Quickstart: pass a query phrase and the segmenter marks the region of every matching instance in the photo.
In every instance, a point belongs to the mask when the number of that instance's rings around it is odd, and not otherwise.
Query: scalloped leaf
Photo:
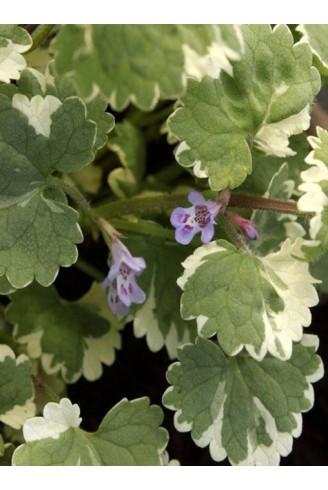
[[[148,237],[146,242],[144,238],[136,236],[127,240],[127,245],[133,256],[143,256],[148,267],[138,279],[138,284],[146,293],[146,301],[140,306],[133,306],[134,318],[134,333],[136,337],[146,337],[147,345],[152,352],[156,352],[165,346],[171,359],[176,357],[176,350],[179,345],[194,340],[196,333],[195,322],[187,322],[182,319],[180,313],[180,291],[176,283],[178,271],[181,270],[181,263],[188,254],[188,250],[176,243],[153,237]]]
[[[267,352],[282,360],[289,359],[292,353],[292,343],[302,339],[302,326],[310,326],[311,320],[310,308],[319,302],[314,285],[316,281],[310,274],[301,250],[304,241],[300,238],[293,242],[288,238],[282,245],[279,251],[261,258],[237,249],[228,242],[221,240],[200,247],[182,264],[185,269],[184,273],[177,281],[183,292],[181,299],[181,315],[185,320],[197,318],[198,334],[207,338],[217,334],[220,345],[227,354],[234,356],[244,348],[255,359],[262,360]]]
[[[10,80],[19,80],[21,71],[26,67],[26,61],[21,53],[27,52],[32,45],[32,40],[27,31],[13,24],[2,24],[0,27],[0,82],[10,83]]]
[[[191,431],[191,435],[197,446],[204,447],[209,445],[210,454],[215,461],[222,461],[226,456],[233,465],[279,465],[280,457],[288,455],[292,449],[293,437],[298,437],[302,429],[301,413],[307,411],[312,407],[314,398],[312,384],[323,376],[323,366],[320,358],[315,353],[318,346],[318,340],[316,336],[304,335],[301,344],[294,344],[292,356],[289,361],[284,362],[269,356],[260,363],[245,355],[227,357],[218,345],[208,340],[198,338],[195,345],[187,344],[178,351],[178,357],[180,361],[171,365],[167,373],[167,379],[172,386],[164,393],[163,402],[166,407],[176,411],[174,420],[175,426],[180,432]]]
[[[7,318],[15,325],[14,334],[16,341],[27,346],[27,352],[32,359],[41,358],[42,366],[46,373],[51,374],[60,371],[64,380],[69,383],[75,382],[82,375],[90,381],[97,379],[102,375],[102,364],[111,365],[115,359],[115,349],[121,348],[121,340],[119,332],[123,325],[109,310],[105,293],[98,284],[94,284],[88,293],[76,302],[67,302],[61,299],[54,287],[44,288],[35,283],[25,289],[17,292],[12,296],[12,302],[7,308]]]
[[[314,59],[319,70],[322,75],[328,76],[328,43],[327,39],[328,35],[328,24],[301,24],[295,29],[303,35],[302,41],[309,43],[309,44],[314,55]]]
[[[93,147],[95,135],[95,123],[86,119],[86,107],[78,97],[66,98],[62,103],[53,96],[42,97],[38,94],[30,100],[22,94],[15,94],[11,101],[0,98],[0,149],[2,156],[0,190],[0,226],[2,230],[0,241],[0,276],[5,276],[13,288],[23,288],[35,279],[42,285],[47,286],[53,282],[58,272],[59,266],[69,266],[77,260],[77,250],[75,244],[82,241],[82,234],[77,222],[78,213],[69,206],[62,191],[54,189],[47,189],[51,173],[55,171],[74,171],[88,164],[94,157]],[[56,187],[52,180],[51,187]]]
[[[3,344],[0,347],[0,421],[15,429],[19,429],[27,419],[35,415],[35,406],[33,402],[34,396],[34,391],[31,373],[31,363],[27,356],[23,354],[16,357],[11,348]]]
[[[220,190],[228,186],[232,188],[239,186],[252,171],[252,159],[248,141],[254,141],[256,145],[266,153],[281,157],[294,154],[289,147],[289,136],[300,133],[309,126],[309,105],[320,87],[320,75],[312,65],[312,53],[307,43],[293,44],[293,37],[287,26],[281,25],[273,29],[268,25],[243,25],[241,29],[245,47],[240,60],[232,62],[233,76],[221,71],[219,78],[206,77],[199,81],[189,78],[186,95],[181,98],[182,105],[168,120],[169,130],[181,141],[176,152],[176,158],[179,164],[186,167],[192,167],[196,176],[202,178],[208,178],[210,187],[215,190]]]
[[[26,443],[17,448],[13,456],[13,465],[35,466],[33,465],[58,465],[65,466],[80,465],[91,466],[96,465],[115,466],[162,465],[161,455],[167,444],[168,436],[166,430],[160,427],[163,419],[162,410],[157,406],[149,404],[149,398],[141,398],[130,401],[123,399],[107,413],[96,432],[88,433],[78,428],[81,422],[79,406],[73,404],[67,399],[62,399],[59,404],[53,403],[48,403],[45,408],[43,417],[32,418],[24,424],[23,431]]]
[[[307,257],[310,261],[316,259],[328,251],[328,132],[317,126],[317,137],[311,136],[307,139],[313,149],[305,160],[312,167],[300,174],[303,182],[298,189],[304,193],[298,201],[298,209],[305,212],[313,213],[313,217],[310,220],[310,227],[309,231],[312,242],[309,241],[304,248]]]
[[[133,196],[139,189],[141,180],[145,172],[146,156],[146,147],[144,138],[142,132],[136,127],[128,121],[124,121],[115,125],[115,133],[110,139],[108,145],[111,150],[117,154],[121,163],[123,168],[118,168],[111,171],[108,177],[108,183],[115,195],[120,198],[129,197]]]
[[[67,99],[78,95],[73,80],[69,77],[61,77],[56,74],[54,68],[54,62],[52,61],[47,66],[44,75],[37,70],[32,68],[27,68],[22,71],[20,80],[18,81],[17,86],[13,85],[6,85],[0,86],[0,93],[12,99],[15,94],[25,95],[29,100],[33,100],[36,95],[45,98],[48,96],[54,97],[62,102]],[[86,117],[96,123],[97,132],[93,147],[94,151],[98,150],[106,144],[108,139],[108,134],[114,127],[114,118],[112,114],[106,112],[107,104],[106,100],[100,95],[96,95],[91,99],[84,101],[87,113]]]
[[[72,74],[82,94],[87,97],[95,91],[101,91],[114,109],[121,111],[131,102],[142,110],[152,110],[160,99],[176,99],[185,89],[185,71],[190,73],[191,67],[199,70],[200,63],[199,56],[206,55],[206,49],[213,46],[215,60],[221,56],[225,62],[240,46],[239,40],[232,35],[232,27],[212,25],[65,25],[52,44],[55,54],[55,69],[61,74]]]

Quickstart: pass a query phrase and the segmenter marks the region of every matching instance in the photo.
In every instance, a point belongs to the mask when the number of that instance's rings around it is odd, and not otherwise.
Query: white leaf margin
[[[23,430],[24,438],[26,442],[31,442],[49,438],[58,439],[61,434],[71,428],[78,428],[82,420],[80,416],[80,407],[76,404],[73,405],[69,399],[63,397],[59,403],[49,402],[45,405],[43,412],[43,416],[31,418],[24,423]]]
[[[310,125],[310,107],[308,103],[300,112],[276,123],[264,124],[256,134],[254,138],[254,142],[258,148],[264,151],[266,155],[274,155],[280,157],[287,157],[295,155],[297,153],[290,148],[289,147],[289,138],[290,136],[299,134],[308,129]]]
[[[54,363],[52,354],[43,352],[41,342],[44,331],[42,329],[17,338],[17,326],[15,326],[14,331],[15,340],[20,344],[26,345],[26,349],[28,354],[31,359],[36,359],[41,358],[41,364],[46,373],[50,375],[60,373],[64,380],[69,383],[75,383],[82,375],[89,381],[95,381],[101,377],[103,370],[102,364],[109,366],[113,364],[115,360],[116,350],[121,349],[121,337],[119,331],[112,327],[106,334],[98,338],[88,337],[83,337],[84,345],[84,353],[82,361],[81,368],[75,373],[73,377],[68,378],[65,362],[60,362]]]
[[[217,40],[212,42],[206,51],[205,55],[201,55],[191,48],[188,44],[184,43],[182,46],[184,57],[184,71],[186,76],[195,78],[200,80],[206,76],[217,78],[222,70],[226,72],[231,76],[233,75],[233,68],[230,61],[236,61],[240,59],[244,49],[244,43],[242,34],[239,25],[233,25],[234,32],[239,43],[240,52],[237,51],[228,46],[222,38],[220,31],[220,27],[218,25],[216,32]]]
[[[12,80],[19,80],[21,71],[25,68],[27,64],[25,58],[20,54],[29,50],[33,42],[29,35],[30,42],[27,44],[19,44],[15,43],[10,39],[0,36],[1,37],[7,40],[7,45],[0,48],[0,82],[8,83]],[[26,35],[28,34],[26,31]]]
[[[178,328],[172,320],[167,334],[165,338],[159,327],[155,312],[157,308],[156,302],[154,280],[155,270],[150,289],[145,302],[137,311],[134,318],[133,328],[135,337],[138,338],[146,337],[147,344],[151,352],[159,352],[165,345],[170,359],[176,358],[177,348],[183,344],[191,341],[187,325],[182,339],[178,339]]]
[[[315,155],[316,150],[321,150],[323,145],[328,138],[328,132],[320,127],[317,127],[317,137],[313,136],[308,136],[308,141],[311,146],[312,150],[304,161],[312,167],[300,173],[303,183],[299,185],[298,189],[304,193],[299,199],[297,203],[298,209],[303,212],[315,213],[314,215],[310,220],[310,229],[309,231],[311,239],[315,241],[314,246],[320,243],[315,239],[322,226],[322,213],[324,208],[328,206],[328,197],[322,189],[319,182],[328,181],[328,162],[324,162],[316,158]]]
[[[293,439],[299,437],[302,431],[302,413],[292,413],[296,425],[291,433],[278,432],[274,418],[257,397],[253,397],[253,403],[254,410],[264,421],[266,430],[272,440],[272,444],[268,447],[263,444],[256,444],[256,438],[253,433],[248,433],[248,455],[246,459],[236,464],[242,466],[272,466],[279,465],[281,456],[287,456],[292,451]],[[216,394],[213,394],[213,408],[210,412],[214,417],[212,423],[202,435],[197,439],[193,437],[195,444],[202,448],[209,446],[210,454],[214,461],[221,462],[227,457],[227,453],[222,444],[222,433],[224,414],[224,408],[227,396],[217,396],[217,393],[224,394],[225,383],[221,381],[217,386]],[[314,392],[312,384],[322,378],[324,374],[323,362],[321,360],[317,370],[306,377],[307,385],[304,394],[310,405],[308,411],[312,408],[314,401]],[[172,410],[176,410],[174,417],[174,426],[180,432],[188,432],[193,430],[193,421],[189,422],[183,419],[183,412],[173,404],[165,404],[166,407]],[[319,339],[316,335],[308,334],[304,334],[300,343],[305,347],[314,348],[315,353],[319,345]],[[182,363],[176,362],[169,366],[169,372],[176,365]],[[171,392],[175,386],[170,386],[165,393]],[[218,399],[222,400],[221,406],[216,403]],[[187,344],[178,350],[182,350],[190,344]],[[228,459],[233,464],[237,463]]]
[[[303,333],[303,327],[309,326],[311,322],[311,313],[309,308],[315,306],[319,300],[317,292],[313,285],[320,282],[309,273],[309,265],[304,259],[302,248],[305,242],[301,237],[293,241],[289,237],[283,243],[279,251],[257,259],[264,266],[260,268],[260,273],[265,280],[269,282],[283,301],[285,306],[283,310],[276,312],[269,310],[264,300],[262,306],[262,316],[264,332],[264,340],[259,351],[256,351],[253,345],[240,343],[231,355],[236,355],[244,348],[254,359],[261,361],[268,352],[278,359],[287,360],[292,356],[293,343],[301,340]],[[182,264],[184,272],[177,280],[178,286],[184,291],[189,278],[196,272],[208,255],[215,253],[226,252],[225,248],[214,241],[195,250]],[[209,318],[204,315],[200,314],[196,316],[191,316],[184,319],[189,320],[196,318],[198,333],[202,337],[203,328]]]
[[[314,48],[312,43],[311,42],[307,28],[305,24],[301,24],[296,27],[296,31],[300,32],[302,35],[301,42],[307,42],[310,46],[312,52],[317,58],[324,68],[326,70],[328,70],[328,65],[319,52]]]
[[[15,429],[20,429],[23,425],[26,420],[35,415],[36,411],[35,403],[33,402],[34,396],[33,394],[32,397],[26,401],[24,405],[14,405],[11,409],[4,413],[0,415],[0,421],[6,424]],[[29,362],[29,358],[25,354],[21,354],[16,358],[15,354],[9,346],[2,344],[0,347],[0,366],[7,356],[16,361],[16,366],[17,366],[26,362]]]

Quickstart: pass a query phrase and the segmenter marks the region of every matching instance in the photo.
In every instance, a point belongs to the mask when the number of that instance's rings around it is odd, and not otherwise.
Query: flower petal
[[[192,227],[188,225],[186,226],[177,228],[175,234],[175,238],[178,243],[185,245],[189,244],[193,238],[195,234],[199,231],[199,227]]]
[[[183,225],[187,222],[189,218],[194,217],[195,213],[195,211],[194,207],[184,208],[179,207],[175,209],[174,209],[171,215],[170,220],[172,226],[177,227]]]
[[[213,219],[216,217],[220,210],[223,204],[212,201],[207,201],[207,207],[212,219]]]
[[[108,303],[110,308],[114,314],[125,316],[129,313],[129,307],[122,303],[117,293],[117,290],[114,284],[111,284],[108,294]]]
[[[196,205],[202,205],[207,204],[206,200],[205,199],[201,193],[197,191],[191,191],[188,196],[188,200],[191,204]]]
[[[214,227],[213,223],[209,223],[203,228],[201,236],[201,241],[205,244],[209,243],[212,239],[214,235]]]
[[[140,304],[144,302],[146,298],[146,294],[145,293],[136,282],[133,278],[130,282],[130,283],[128,288],[131,300],[134,303]]]
[[[101,283],[101,287],[104,288],[110,285],[113,280],[115,280],[119,272],[120,264],[119,262],[114,262],[111,266],[109,270],[108,274],[105,280]]]

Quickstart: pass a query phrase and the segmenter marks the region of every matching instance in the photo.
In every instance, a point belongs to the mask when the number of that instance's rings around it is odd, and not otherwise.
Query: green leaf
[[[293,239],[305,236],[305,229],[297,222],[295,216],[287,214],[262,212],[263,211],[255,211],[251,219],[259,233],[258,239],[251,243],[252,250],[258,255],[264,255],[270,252],[278,250],[281,243],[285,240],[286,236]],[[286,161],[273,176],[267,191],[263,196],[266,197],[288,200],[291,196],[294,190],[294,181],[288,179],[289,167]]]
[[[313,213],[313,217],[310,220],[310,227],[309,231],[312,242],[310,240],[304,248],[306,255],[309,260],[313,260],[318,258],[328,250],[328,132],[317,126],[317,137],[311,136],[307,139],[313,149],[305,160],[311,167],[301,174],[303,182],[298,189],[304,193],[298,201],[298,209],[305,212]]]
[[[0,466],[11,466],[11,462],[13,453],[15,449],[15,446],[11,443],[5,443],[3,449],[3,453],[4,454],[0,455]],[[1,440],[1,435],[0,438]]]
[[[140,183],[145,171],[146,155],[146,147],[144,138],[142,132],[128,121],[124,121],[116,125],[115,130],[115,134],[111,137],[108,145],[111,150],[117,154],[123,167],[115,169],[108,175],[108,183],[115,195],[120,198],[129,197],[133,196],[139,189]]]
[[[31,374],[31,366],[30,361],[26,355],[22,354],[16,358],[14,352],[6,345],[2,344],[0,347],[0,421],[16,429],[20,428],[26,420],[35,415],[35,406],[33,402],[34,392]]]
[[[328,291],[328,276],[327,272],[328,268],[328,253],[326,253],[323,255],[317,260],[311,263],[310,266],[311,274],[320,281],[321,281],[317,286],[320,291],[327,293]]]
[[[17,80],[20,78],[20,73],[26,66],[26,62],[24,58],[21,54],[27,51],[32,46],[32,40],[28,33],[24,29],[12,24],[2,24],[0,27],[0,82],[10,83],[10,79]]]
[[[41,358],[42,365],[46,373],[50,374],[60,371],[65,381],[70,383],[74,382],[83,374],[85,378],[91,381],[99,378],[102,374],[102,364],[111,365],[115,359],[115,349],[122,347],[119,332],[123,325],[109,311],[105,293],[98,285],[93,285],[91,289],[86,295],[76,302],[67,302],[61,299],[54,287],[44,288],[34,283],[26,289],[16,292],[12,298],[12,302],[7,309],[7,318],[15,325],[14,336],[19,343],[27,345],[27,352],[31,358]]]
[[[176,350],[179,345],[194,340],[196,333],[195,322],[187,322],[182,319],[180,313],[180,291],[176,283],[177,277],[181,268],[181,263],[187,256],[189,251],[175,242],[170,242],[156,237],[148,237],[146,242],[143,238],[136,236],[127,240],[127,245],[133,256],[143,256],[148,267],[138,279],[138,284],[146,293],[147,297],[144,304],[133,307],[134,317],[134,333],[136,337],[146,337],[147,345],[152,352],[158,352],[164,345],[171,359],[176,357]]]
[[[42,97],[38,95],[30,100],[22,94],[14,94],[12,101],[0,99],[0,149],[2,156],[0,191],[0,226],[3,231],[0,240],[0,276],[5,276],[14,288],[23,288],[35,279],[45,287],[52,283],[57,275],[59,266],[69,266],[77,260],[77,250],[75,244],[82,241],[82,234],[77,222],[77,212],[69,207],[62,191],[46,189],[49,185],[54,186],[48,179],[53,171],[74,171],[88,164],[93,158],[94,154],[92,150],[95,136],[95,124],[87,119],[85,106],[81,100],[76,97],[68,98],[62,102],[53,96]]]
[[[44,75],[38,71],[32,68],[27,68],[22,71],[20,80],[18,81],[17,86],[11,85],[0,86],[0,92],[11,99],[13,95],[18,93],[26,96],[30,99],[37,95],[44,97],[50,95],[58,99],[63,102],[67,99],[78,95],[73,80],[68,77],[61,77],[56,74],[54,70],[54,64],[52,61],[47,67]],[[91,99],[84,101],[87,113],[86,118],[95,122],[97,131],[93,146],[94,151],[98,150],[106,144],[108,139],[108,133],[114,128],[114,118],[112,114],[106,112],[107,102],[102,96],[98,94]]]
[[[180,361],[171,365],[167,373],[167,379],[172,386],[164,393],[163,402],[166,407],[176,411],[174,422],[177,429],[182,432],[191,431],[191,435],[197,446],[204,447],[208,445],[213,460],[220,461],[227,457],[232,464],[257,465],[279,465],[280,455],[285,456],[292,450],[293,437],[298,437],[302,429],[301,413],[307,411],[312,407],[314,398],[312,384],[323,376],[323,368],[321,360],[315,353],[318,346],[318,337],[305,335],[300,344],[294,344],[291,360],[284,362],[269,356],[259,363],[248,356],[242,354],[235,357],[227,357],[219,347],[211,341],[198,338],[195,345],[188,344],[179,349],[178,356]]]
[[[3,439],[0,433],[0,457],[2,457],[4,453],[4,444]]]
[[[300,175],[301,172],[307,168],[307,166],[304,160],[308,154],[308,145],[306,132],[298,135],[290,137],[290,147],[295,154],[287,157],[284,159],[274,156],[266,155],[261,151],[254,148],[252,150],[252,173],[246,179],[240,188],[240,191],[248,193],[262,195],[266,193],[273,177],[279,170],[284,160],[288,163],[288,178],[294,180],[296,188],[302,181]]]
[[[322,75],[328,76],[328,43],[327,39],[328,33],[328,24],[301,24],[295,29],[303,34],[302,41],[304,42],[308,42],[314,55],[314,59],[317,67]]]
[[[161,465],[161,454],[166,446],[168,437],[166,430],[160,427],[163,417],[161,409],[157,406],[150,406],[147,397],[130,401],[124,399],[112,408],[104,418],[97,431],[91,434],[85,432],[78,428],[81,421],[79,417],[79,407],[73,404],[67,399],[62,399],[59,404],[48,403],[44,410],[44,416],[31,419],[25,424],[23,430],[26,443],[16,450],[13,457],[13,465],[41,465],[84,465],[88,466],[95,465],[116,466]]]
[[[221,58],[227,59],[235,49],[239,49],[239,42],[232,34],[233,28],[207,25],[199,26],[172,25],[65,25],[52,44],[55,54],[55,66],[59,74],[72,73],[83,96],[88,97],[97,88],[104,94],[113,108],[121,111],[131,102],[142,110],[152,110],[160,99],[176,99],[185,89],[185,70],[188,74],[195,65],[199,66],[198,55],[205,55],[207,47],[214,43],[214,51],[218,59],[216,46],[232,47],[226,52],[221,49]]]
[[[308,271],[308,265],[303,259],[301,248],[304,240],[298,238],[294,243],[288,238],[282,245],[279,251],[263,257],[258,257],[237,249],[228,242],[221,240],[200,247],[182,264],[185,269],[184,274],[177,281],[183,292],[181,299],[181,315],[186,320],[197,318],[198,333],[203,337],[210,337],[217,333],[220,345],[226,353],[233,356],[245,348],[251,356],[261,361],[267,352],[280,359],[287,359],[291,357],[293,341],[299,341],[302,337],[302,327],[311,325],[311,314],[309,308],[318,303],[318,296],[313,285],[316,281]]]
[[[252,171],[252,159],[249,145],[252,141],[267,153],[281,157],[294,154],[288,147],[288,139],[290,135],[300,133],[309,126],[309,105],[321,86],[318,71],[312,66],[312,56],[309,46],[305,43],[293,44],[293,36],[285,25],[276,26],[273,30],[268,25],[243,25],[241,29],[244,40],[245,48],[241,59],[233,62],[233,77],[222,71],[219,78],[204,77],[201,81],[189,78],[186,95],[181,98],[182,106],[170,117],[168,122],[170,131],[181,141],[176,152],[177,161],[183,166],[192,167],[196,176],[202,178],[208,177],[210,187],[216,191],[228,186],[232,188],[239,186]]]
[[[0,295],[7,295],[14,292],[15,290],[15,288],[13,288],[5,276],[0,276]]]

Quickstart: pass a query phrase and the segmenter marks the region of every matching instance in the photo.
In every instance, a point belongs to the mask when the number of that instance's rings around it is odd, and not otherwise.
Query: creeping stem
[[[33,43],[31,47],[28,51],[28,53],[34,50],[44,42],[47,38],[55,26],[55,24],[40,24],[33,32],[31,35],[33,42]]]
[[[128,199],[123,199],[106,203],[93,208],[94,213],[99,216],[103,216],[108,219],[129,214],[142,214],[151,213],[165,209],[170,210],[178,206],[184,206],[188,205],[187,194],[157,194],[152,196],[140,197],[135,197]],[[296,201],[275,199],[232,192],[228,206],[249,209],[276,212],[286,214],[303,215],[309,215],[309,213],[305,213],[298,210]],[[206,198],[216,200],[217,194],[212,191],[207,191],[203,193]]]

